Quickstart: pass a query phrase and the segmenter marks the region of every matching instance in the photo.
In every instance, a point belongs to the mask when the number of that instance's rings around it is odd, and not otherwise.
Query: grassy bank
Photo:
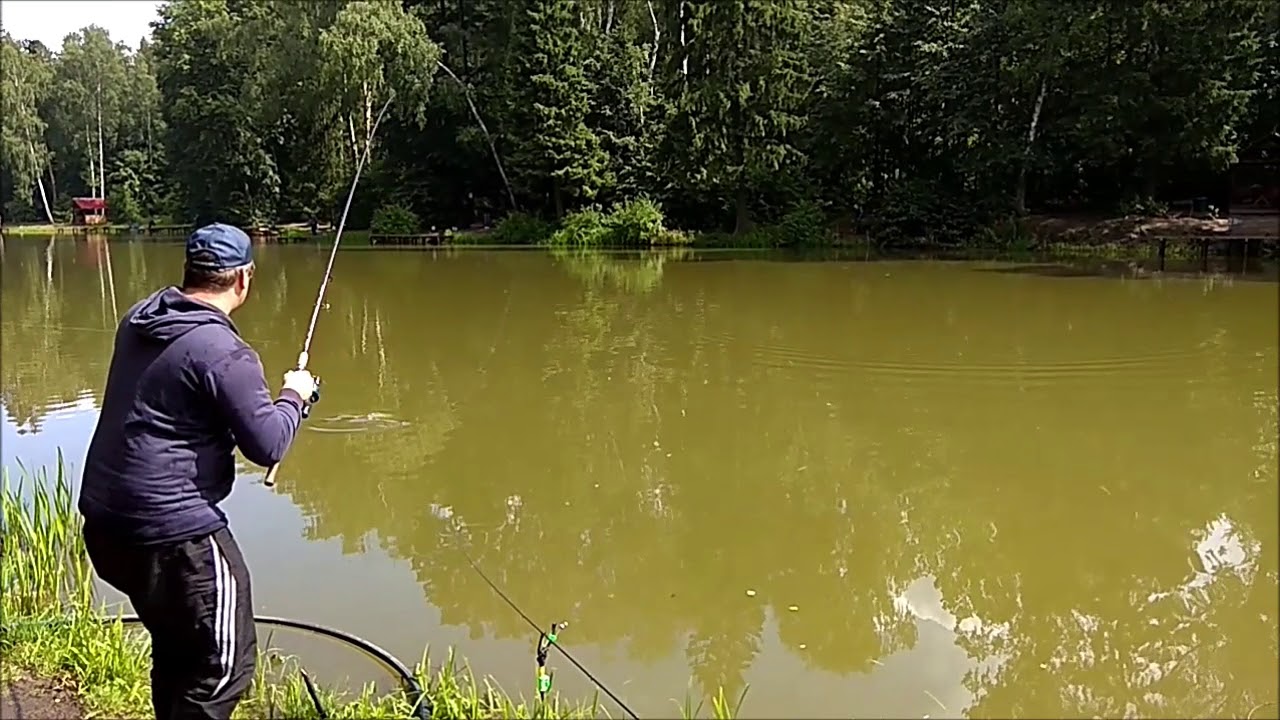
[[[1120,217],[1074,215],[1009,217],[984,225],[961,221],[945,232],[923,230],[917,235],[905,234],[901,227],[886,222],[833,223],[815,203],[802,204],[745,232],[693,231],[667,227],[663,206],[644,197],[605,208],[587,207],[554,222],[524,213],[511,213],[491,229],[446,229],[443,245],[468,248],[639,249],[757,250],[781,249],[815,251],[830,249],[922,256],[941,252],[956,256],[1033,256],[1043,259],[1087,258],[1113,260],[1137,260],[1155,256],[1157,238],[1167,238],[1165,257],[1174,261],[1199,257],[1201,238],[1226,239],[1232,221],[1215,218],[1132,215]],[[425,224],[407,207],[391,203],[377,209],[371,229],[346,229],[342,245],[350,249],[368,249],[372,234],[415,235],[422,233]],[[1262,258],[1275,258],[1279,239],[1272,220],[1265,217],[1241,220],[1243,229],[1232,233],[1267,239],[1253,250]],[[279,226],[278,241],[330,243],[334,238],[332,227],[315,236],[299,224]],[[39,236],[85,230],[66,226],[29,225],[5,227],[5,235]],[[1210,253],[1223,254],[1223,244],[1215,241]]]
[[[464,231],[456,234],[451,240],[453,245],[538,246],[567,249],[607,248],[612,249],[662,248],[749,249],[834,245],[838,241],[816,206],[802,206],[784,215],[775,223],[759,225],[744,233],[710,232],[693,232],[667,227],[664,211],[659,204],[647,198],[642,197],[605,209],[590,207],[570,213],[555,223],[522,212],[508,215],[494,228],[481,232]]]
[[[47,469],[29,470],[19,465],[17,482],[11,481],[9,468],[4,469],[0,511],[0,658],[0,682],[19,688],[31,678],[68,691],[89,715],[108,717],[151,717],[149,681],[149,641],[142,629],[125,624],[94,598],[91,568],[82,539],[70,481],[60,456],[51,473]],[[432,704],[434,717],[460,718],[601,717],[607,713],[596,701],[573,703],[557,697],[544,703],[515,700],[488,682],[477,681],[466,666],[450,652],[444,663],[433,669],[426,653],[413,669]],[[299,662],[272,649],[270,636],[261,646],[256,681],[236,712],[237,718],[319,717],[302,679]],[[331,718],[407,718],[413,709],[402,692],[378,696],[370,686],[355,692],[318,691],[322,705]],[[720,698],[709,708],[716,717],[730,717],[732,708]],[[698,710],[687,703],[681,710],[687,716],[696,715]]]
[[[646,249],[650,248],[822,250],[828,248],[902,254],[950,253],[975,255],[1018,254],[1054,258],[1087,257],[1101,259],[1134,260],[1154,255],[1156,238],[1165,237],[1167,259],[1195,258],[1200,252],[1199,238],[1226,239],[1230,221],[1185,217],[1054,217],[1048,216],[1005,218],[986,225],[961,225],[945,233],[927,232],[921,236],[905,235],[899,228],[869,221],[862,228],[836,227],[817,205],[803,203],[772,221],[739,233],[719,231],[698,232],[668,228],[662,206],[643,198],[619,204],[608,210],[589,208],[572,212],[556,223],[519,212],[508,216],[491,230],[458,232],[449,240],[450,245],[517,246],[540,246],[558,249]],[[1248,232],[1252,236],[1271,238],[1261,249],[1262,257],[1274,255],[1278,236],[1273,229]]]

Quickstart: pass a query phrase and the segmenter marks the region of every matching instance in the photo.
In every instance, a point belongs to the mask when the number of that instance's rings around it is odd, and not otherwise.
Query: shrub
[[[806,201],[797,206],[782,217],[772,233],[774,244],[784,246],[797,246],[829,243],[829,234],[824,214],[818,205],[810,201]]]
[[[1125,217],[1166,217],[1169,213],[1169,206],[1148,196],[1132,196],[1118,204],[1118,213]]]
[[[609,239],[610,231],[605,222],[605,217],[596,208],[587,208],[568,214],[562,221],[559,228],[550,236],[548,243],[555,246],[576,247],[592,247],[602,245]]]
[[[1010,216],[995,221],[989,225],[984,227],[974,236],[978,244],[987,247],[1009,250],[1028,250],[1035,246],[1037,238],[1033,229],[1024,219],[1016,216]]]
[[[418,216],[406,207],[400,204],[388,204],[380,207],[374,212],[370,227],[373,233],[387,235],[405,235],[419,233],[420,223]]]
[[[648,247],[656,245],[677,245],[686,244],[691,240],[682,233],[666,229],[663,225],[664,215],[660,205],[646,197],[617,204],[607,214],[592,206],[567,215],[548,241],[551,245],[567,247]]]
[[[650,246],[664,239],[665,231],[663,224],[664,214],[660,206],[649,198],[643,197],[616,205],[604,220],[604,224],[608,232],[608,242],[613,245],[622,246]]]
[[[657,247],[674,247],[691,245],[694,241],[694,236],[690,233],[671,229],[663,228],[652,241],[651,245]]]
[[[523,213],[512,213],[504,218],[489,235],[488,241],[497,244],[526,245],[538,244],[547,240],[551,233],[551,226],[539,218]]]

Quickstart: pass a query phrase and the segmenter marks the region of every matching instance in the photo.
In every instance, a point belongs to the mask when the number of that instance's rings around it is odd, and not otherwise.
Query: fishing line
[[[486,388],[489,376],[489,364],[496,352],[497,346],[505,336],[505,332],[514,286],[514,273],[512,279],[505,292],[506,298],[501,316],[488,351],[487,355],[480,364],[477,373],[480,377],[479,384],[456,406],[459,411],[468,406],[475,396]]]
[[[510,606],[535,632],[539,633],[540,641],[548,635],[504,593],[484,572],[460,543],[454,545],[461,552],[471,566],[498,596]],[[604,692],[634,720],[638,720],[638,716],[602,682],[598,679],[557,642],[553,635],[549,639],[549,645],[553,646],[581,672],[599,688]]]
[[[357,186],[362,172],[368,160],[372,146],[372,140],[394,97],[394,93],[386,101],[377,116],[366,138],[366,145],[357,166],[330,253],[324,274],[310,318],[302,349],[298,356],[296,369],[305,370],[309,359],[309,353],[320,311],[324,304],[324,297],[332,276],[333,267]],[[275,484],[275,476],[279,467],[278,461],[269,468],[264,478],[264,485],[270,487]],[[309,402],[314,403],[319,399],[319,379],[315,378],[316,387]],[[309,404],[304,404],[302,416],[306,418],[309,413]]]

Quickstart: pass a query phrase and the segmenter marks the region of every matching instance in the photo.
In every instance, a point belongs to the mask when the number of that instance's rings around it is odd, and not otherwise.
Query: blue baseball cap
[[[195,230],[188,238],[186,244],[186,266],[196,269],[217,271],[241,267],[252,263],[252,243],[248,235],[237,227],[219,223],[214,223]]]

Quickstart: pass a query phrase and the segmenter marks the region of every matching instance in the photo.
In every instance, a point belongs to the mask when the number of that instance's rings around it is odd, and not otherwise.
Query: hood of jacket
[[[210,324],[220,324],[239,334],[237,329],[229,316],[217,308],[184,295],[178,288],[171,286],[154,293],[141,302],[128,321],[130,325],[146,337],[165,342],[171,341],[198,327]]]

